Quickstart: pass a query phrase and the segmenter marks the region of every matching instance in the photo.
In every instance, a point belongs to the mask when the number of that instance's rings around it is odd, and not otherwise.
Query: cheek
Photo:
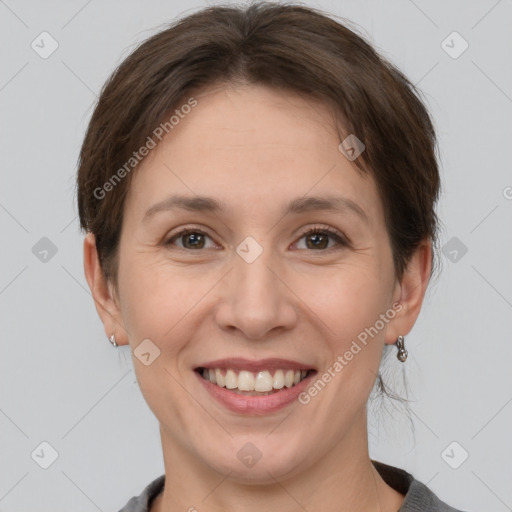
[[[390,280],[385,277],[389,272],[384,270],[380,265],[370,266],[347,264],[330,269],[327,273],[324,269],[314,274],[301,276],[294,285],[294,291],[302,300],[306,307],[305,311],[312,318],[311,312],[320,320],[329,334],[342,343],[357,336],[364,329],[375,323],[388,306],[391,287]]]
[[[121,291],[123,299],[122,316],[128,328],[131,341],[136,345],[144,338],[154,339],[158,343],[164,340],[168,332],[186,316],[187,312],[193,308],[207,288],[207,278],[203,275],[201,280],[196,279],[183,268],[173,266],[159,258],[155,258],[143,253],[127,255],[119,265],[119,276],[122,287]]]
[[[126,260],[123,270],[123,304],[122,313],[123,319],[129,330],[129,340],[133,356],[133,364],[140,390],[149,407],[163,425],[174,424],[177,431],[185,422],[183,415],[190,403],[190,399],[183,390],[182,353],[188,346],[193,329],[189,320],[193,317],[194,306],[205,292],[206,284],[197,289],[192,282],[175,269],[155,268],[155,265],[144,265],[141,258],[137,263]],[[137,356],[137,347],[142,343],[148,343],[144,340],[149,340],[157,347],[156,351],[150,344],[150,364],[146,365]]]

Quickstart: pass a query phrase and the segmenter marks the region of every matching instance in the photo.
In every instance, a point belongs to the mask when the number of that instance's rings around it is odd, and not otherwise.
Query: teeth
[[[284,378],[285,386],[288,388],[292,387],[294,379],[294,374],[293,370],[288,370],[285,374],[285,380]]]
[[[232,369],[223,370],[218,368],[216,369],[205,369],[201,372],[204,378],[214,384],[234,391],[255,392],[259,392],[265,394],[269,394],[274,390],[279,390],[284,387],[289,388],[297,384],[306,377],[307,370],[285,370],[279,369],[275,371],[273,377],[269,371],[262,371],[255,373],[246,370],[242,370],[238,373]]]
[[[224,377],[219,369],[216,369],[215,372],[215,376],[216,382],[213,383],[215,383],[221,387],[224,387],[225,385],[225,381]]]
[[[238,389],[242,391],[251,391],[255,390],[255,381],[254,376],[251,372],[247,371],[240,371],[238,378]]]
[[[268,371],[262,371],[257,374],[255,381],[254,390],[260,392],[264,392],[271,391],[273,387],[273,379]]]
[[[281,389],[284,387],[285,383],[285,379],[283,370],[277,370],[274,375],[273,380],[273,388],[276,389]]]
[[[225,385],[227,389],[233,389],[237,388],[238,384],[238,379],[236,374],[233,370],[229,369],[228,369],[226,373],[225,380]]]

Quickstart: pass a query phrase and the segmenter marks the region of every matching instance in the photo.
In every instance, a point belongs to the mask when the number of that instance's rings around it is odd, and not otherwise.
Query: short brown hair
[[[133,173],[125,166],[136,150],[144,145],[158,125],[182,104],[191,91],[217,83],[241,83],[262,84],[315,97],[334,107],[346,134],[355,134],[365,145],[365,150],[354,162],[361,172],[371,173],[376,182],[383,204],[396,275],[400,279],[413,251],[427,238],[435,248],[437,223],[434,207],[439,194],[440,182],[436,155],[437,145],[433,124],[415,86],[392,64],[379,55],[365,39],[338,21],[316,9],[290,4],[261,2],[242,7],[216,6],[205,8],[180,20],[146,40],[121,63],[103,87],[88,127],[80,153],[77,181],[78,208],[81,228],[94,234],[100,261],[105,276],[117,285],[117,253],[122,225],[124,204]]]

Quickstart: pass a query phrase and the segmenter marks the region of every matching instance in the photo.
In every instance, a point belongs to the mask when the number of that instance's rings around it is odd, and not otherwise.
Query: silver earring
[[[402,336],[398,336],[396,343],[398,349],[397,356],[398,360],[402,362],[405,362],[407,358],[408,354],[408,353],[404,346],[404,337]]]
[[[115,334],[112,334],[110,338],[110,340],[111,344],[115,347],[119,346],[118,345],[115,339]]]

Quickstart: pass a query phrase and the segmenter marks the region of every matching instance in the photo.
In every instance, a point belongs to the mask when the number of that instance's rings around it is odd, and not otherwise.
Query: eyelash
[[[321,234],[328,235],[337,242],[339,246],[346,247],[350,247],[350,241],[341,233],[327,226],[315,226],[315,227],[301,234],[297,240],[301,240],[302,238],[316,234]],[[209,238],[213,240],[209,234],[200,229],[192,228],[187,228],[175,234],[164,243],[165,246],[172,246],[174,241],[189,234],[199,234],[208,236]],[[304,249],[307,250],[317,252],[330,252],[337,249],[337,246],[324,249],[320,249],[316,251],[313,249]],[[200,252],[201,248],[196,250],[179,247],[176,247],[180,250],[190,252]]]

